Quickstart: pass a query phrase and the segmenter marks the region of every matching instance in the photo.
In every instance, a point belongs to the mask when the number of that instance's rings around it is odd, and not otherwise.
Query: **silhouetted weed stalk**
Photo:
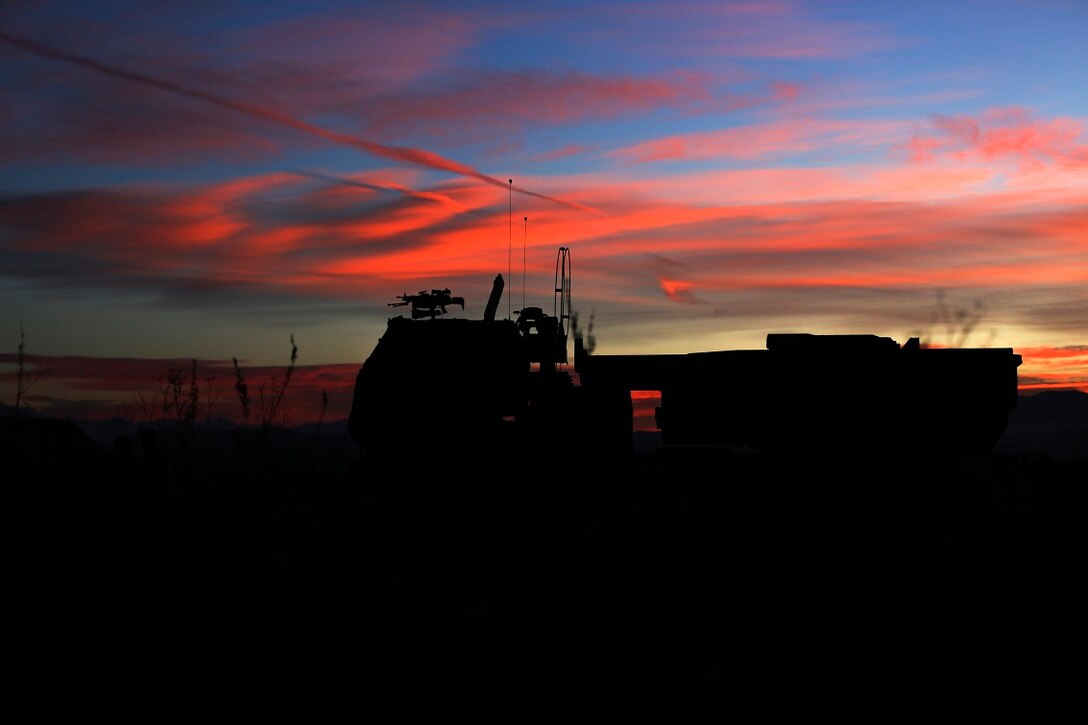
[[[299,351],[291,334],[291,353],[290,360],[281,381],[274,376],[255,386],[256,397],[250,397],[250,385],[236,357],[232,358],[235,376],[234,388],[242,408],[243,426],[235,437],[235,454],[240,455],[247,468],[270,472],[277,467],[278,453],[272,445],[271,431],[275,428],[285,428],[290,407],[286,394],[296,366]],[[256,439],[247,434],[250,417],[255,411],[259,434]]]
[[[210,376],[205,378],[203,400],[204,398],[204,410],[205,426],[209,431],[213,426],[213,412],[222,394],[222,387],[215,384],[216,377]]]
[[[20,341],[17,349],[16,366],[16,388],[13,414],[18,415],[24,409],[29,411],[30,407],[25,402],[26,395],[37,380],[37,376],[27,370],[25,356],[25,333],[22,322],[20,322]]]
[[[168,385],[167,391],[174,420],[178,429],[185,431],[191,431],[197,416],[199,403],[199,389],[197,381],[197,362],[194,358],[191,362],[190,372],[187,379],[182,368],[173,368],[168,371],[167,381]]]
[[[259,383],[256,387],[256,410],[258,423],[262,430],[266,431],[273,427],[285,427],[291,406],[285,396],[297,362],[298,350],[293,334],[290,338],[292,350],[289,363],[281,382],[274,377],[265,382]],[[235,356],[233,362],[236,381],[234,387],[242,407],[244,426],[248,427],[251,410],[251,400],[249,394],[249,385]]]
[[[223,392],[222,386],[217,385],[215,376],[204,377],[201,384],[197,359],[192,359],[187,371],[183,367],[169,366],[163,376],[156,381],[154,393],[149,393],[140,387],[133,392],[133,404],[144,423],[164,433],[171,421],[177,430],[190,431],[195,429],[198,419],[203,418],[206,428],[210,429],[216,420],[214,413]],[[248,428],[254,415],[259,428],[286,427],[291,405],[286,394],[294,373],[298,356],[298,349],[292,334],[290,361],[281,380],[274,377],[255,386],[256,398],[250,396],[250,385],[237,357],[232,358],[235,380],[233,386],[242,408],[242,428]],[[327,391],[322,390],[322,419],[328,404]],[[29,386],[30,378],[23,375],[19,389],[24,392]],[[122,415],[129,418],[131,409],[127,406],[121,406]]]
[[[134,401],[146,424],[152,427],[158,427],[160,434],[165,434],[168,422],[172,420],[174,428],[184,433],[186,437],[193,432],[200,410],[200,386],[198,380],[197,360],[192,358],[188,373],[181,367],[169,366],[163,376],[156,383],[156,395],[148,395],[141,387],[133,393]],[[210,399],[213,394],[212,379],[208,378],[206,391]],[[210,421],[211,415],[211,406],[215,403],[209,403],[205,418]],[[213,397],[219,398],[216,392]]]
[[[320,412],[315,429],[315,435],[319,436],[324,417],[327,411],[328,401],[327,389],[323,388],[321,398],[322,403]]]
[[[248,423],[250,414],[250,403],[248,393],[248,385],[245,380],[243,373],[239,365],[237,357],[232,357],[235,374],[235,381],[234,388],[239,398],[243,413],[243,427],[248,427]]]
[[[168,366],[151,391],[140,388],[134,391],[131,405],[121,405],[121,416],[131,424],[134,417],[142,418],[141,427],[156,432],[158,440],[165,442],[191,464],[197,461],[192,455],[199,452],[194,444],[204,439],[203,454],[214,454],[219,448],[219,438],[214,429],[222,420],[214,414],[224,390],[212,375],[201,378],[197,360],[193,358],[188,366]],[[266,446],[271,441],[268,435],[272,429],[286,427],[291,405],[287,392],[293,378],[298,358],[298,349],[292,334],[290,361],[282,377],[271,376],[267,381],[256,384],[250,383],[237,357],[233,357],[234,388],[242,409],[241,424],[235,434],[235,454],[265,456],[274,452]],[[328,395],[323,389],[321,414],[317,424],[318,433],[327,409]],[[272,459],[259,459],[248,460],[248,465],[262,464],[272,466]],[[262,433],[257,440],[250,437],[246,431]],[[202,419],[204,435],[199,435],[198,428]],[[167,438],[168,431],[178,437]]]

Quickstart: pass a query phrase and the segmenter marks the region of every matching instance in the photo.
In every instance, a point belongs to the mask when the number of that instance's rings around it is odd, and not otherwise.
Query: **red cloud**
[[[659,284],[667,298],[675,302],[686,304],[695,304],[701,302],[693,292],[694,284],[686,281],[676,280],[661,278]]]
[[[72,192],[0,199],[0,229],[8,274],[68,289],[150,290],[167,296],[227,289],[235,297],[262,290],[285,299],[300,295],[356,301],[369,297],[381,306],[404,285],[433,278],[437,286],[478,277],[482,288],[461,293],[486,299],[493,274],[505,270],[509,243],[522,244],[521,223],[508,240],[506,195],[470,182],[458,181],[425,189],[414,189],[408,172],[348,176],[272,174],[194,189],[125,189],[108,192]],[[701,299],[723,290],[759,287],[850,285],[947,285],[959,281],[985,285],[1039,281],[1084,283],[1083,266],[1069,264],[1068,255],[1079,251],[1086,212],[1057,205],[1053,193],[1037,199],[1034,190],[942,200],[736,203],[732,188],[754,195],[760,189],[805,200],[806,194],[849,196],[856,189],[881,187],[863,175],[851,181],[823,169],[708,175],[689,182],[709,194],[700,204],[654,200],[660,189],[647,183],[601,184],[593,190],[610,216],[583,220],[544,205],[527,209],[530,273],[551,277],[555,247],[575,243],[580,278],[594,283],[615,278],[622,285],[620,260],[666,251],[683,266],[641,270],[639,279],[665,290],[673,300],[694,300],[688,269],[697,265]],[[896,185],[914,185],[944,194],[906,174]],[[676,187],[670,179],[663,179],[666,192]]]
[[[1073,361],[1085,364],[1086,371],[1088,368],[1088,347],[1082,346],[1072,346],[1070,347],[1026,347],[1019,350],[1022,355],[1037,361]]]
[[[414,277],[427,271],[415,263],[422,259],[439,272],[455,272],[449,261],[463,256],[462,270],[478,271],[487,250],[479,245],[482,237],[495,237],[491,260],[506,256],[507,236],[493,233],[506,225],[505,203],[500,211],[497,194],[483,191],[478,184],[450,184],[433,191],[414,189],[403,172],[342,177],[271,174],[198,188],[163,189],[147,188],[42,194],[0,199],[0,251],[6,253],[6,273],[72,289],[109,287],[120,289],[157,288],[160,292],[221,287],[237,293],[263,288],[287,293],[358,299],[360,279]],[[446,247],[443,256],[422,250],[440,243]],[[494,265],[484,267],[490,280]]]
[[[638,431],[651,431],[658,430],[656,419],[656,408],[661,404],[661,391],[632,390],[631,394],[633,419],[633,430]]]

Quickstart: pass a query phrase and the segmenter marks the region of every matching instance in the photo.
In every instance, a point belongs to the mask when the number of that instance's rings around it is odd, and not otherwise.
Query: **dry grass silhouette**
[[[937,290],[936,301],[923,328],[912,333],[913,337],[918,337],[920,345],[924,347],[934,347],[963,348],[981,323],[986,311],[983,301],[977,298],[968,306],[950,302],[944,290]],[[991,330],[986,342],[975,346],[980,347],[987,347],[996,336],[996,330]]]
[[[256,413],[259,426],[265,430],[274,427],[286,427],[290,406],[286,394],[297,363],[298,349],[292,334],[290,340],[292,349],[289,363],[281,380],[273,377],[256,385]],[[244,426],[248,427],[254,401],[250,396],[250,386],[236,356],[232,360],[235,373],[235,381],[234,388],[238,396],[242,409]]]
[[[587,328],[583,331],[579,325],[579,315],[577,311],[573,312],[570,318],[571,334],[573,338],[584,338],[584,349],[586,353],[592,353],[596,346],[596,339],[593,334],[595,310],[592,310],[589,317]]]
[[[29,410],[29,406],[24,402],[27,394],[39,377],[27,370],[25,355],[25,331],[20,321],[20,339],[17,351],[16,364],[16,388],[13,413],[17,415],[24,409]]]

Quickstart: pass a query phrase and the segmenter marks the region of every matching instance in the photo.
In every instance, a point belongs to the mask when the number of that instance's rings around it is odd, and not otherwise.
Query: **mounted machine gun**
[[[454,304],[460,305],[464,310],[465,302],[463,297],[453,297],[449,288],[444,289],[432,289],[429,293],[425,290],[421,290],[418,294],[413,295],[403,294],[397,298],[401,301],[388,303],[389,307],[397,307],[411,305],[413,319],[428,318],[433,319],[439,315],[448,313],[447,307]]]

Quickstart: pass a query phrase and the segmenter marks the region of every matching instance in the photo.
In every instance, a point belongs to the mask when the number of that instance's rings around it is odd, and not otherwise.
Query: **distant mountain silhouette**
[[[162,427],[159,422],[137,422],[117,417],[101,420],[92,420],[77,418],[70,419],[79,429],[99,445],[109,449],[118,435],[123,434],[134,435],[139,428],[163,428],[170,434],[175,433],[178,427],[175,421],[169,420]],[[319,427],[316,421],[287,426],[281,429],[277,427],[277,435],[289,435],[296,434],[310,436],[314,435],[342,437],[347,434],[347,419],[324,420]],[[205,435],[210,431],[220,434],[230,434],[242,428],[241,424],[222,418],[218,418],[208,422],[202,421],[194,424],[194,430],[200,435]]]
[[[1007,430],[994,447],[995,453],[1021,458],[1026,457],[1057,461],[1088,460],[1088,393],[1068,390],[1064,391],[1047,391],[1028,396],[1021,395],[1017,407],[1009,413]]]
[[[1088,393],[1076,391],[1047,391],[1035,394],[1019,396],[1018,406],[1009,413],[1007,429],[992,449],[995,454],[1023,458],[1057,461],[1088,460]],[[118,419],[95,421],[75,419],[74,423],[92,439],[104,447],[110,447],[119,430],[135,426],[131,422]],[[638,454],[653,454],[661,445],[661,431],[634,431],[633,436],[633,451]],[[320,428],[320,435],[342,438],[347,430],[347,419],[325,421]],[[288,427],[290,431],[310,435],[318,432],[315,422]],[[212,428],[224,432],[236,429],[236,424],[224,420],[212,421]]]
[[[0,416],[0,456],[9,467],[13,466],[21,472],[33,471],[41,475],[78,473],[84,475],[104,472],[108,449],[99,445],[72,420],[21,414],[9,416]]]

